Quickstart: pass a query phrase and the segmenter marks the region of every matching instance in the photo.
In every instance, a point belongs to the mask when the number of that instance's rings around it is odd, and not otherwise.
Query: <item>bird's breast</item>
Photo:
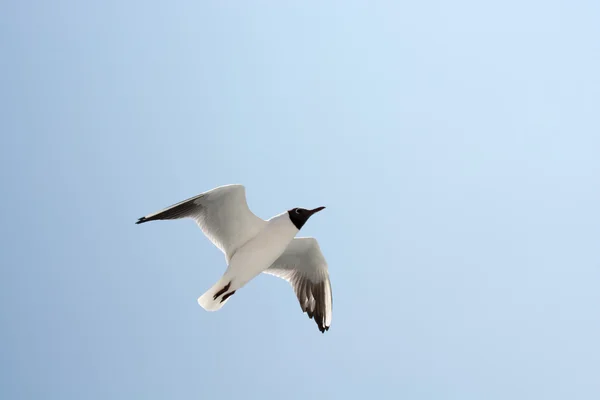
[[[230,261],[227,271],[232,277],[237,287],[241,287],[250,280],[268,268],[285,250],[298,231],[286,215],[287,221],[283,218],[270,220],[263,230],[239,249],[235,253]]]

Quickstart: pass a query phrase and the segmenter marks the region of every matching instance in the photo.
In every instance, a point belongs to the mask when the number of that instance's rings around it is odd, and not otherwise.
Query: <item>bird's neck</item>
[[[293,225],[295,229],[299,230],[301,226],[301,224],[299,228],[298,225],[293,220],[291,215],[287,211],[273,217],[270,219],[268,221],[270,225]]]

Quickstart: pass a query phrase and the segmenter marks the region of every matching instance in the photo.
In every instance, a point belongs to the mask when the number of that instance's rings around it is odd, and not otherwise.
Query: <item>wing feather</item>
[[[248,206],[245,193],[245,187],[241,185],[225,185],[203,193],[141,218],[136,223],[142,223],[157,220],[166,220],[188,218],[194,219],[203,232],[215,246],[225,253],[228,262],[237,250],[264,228],[266,222],[251,212]]]
[[[327,264],[324,258],[317,241],[313,238],[295,238],[281,256],[264,272],[278,277],[287,280],[293,288],[303,312],[307,314],[309,318],[314,319],[320,331],[324,333],[331,325],[333,299]]]

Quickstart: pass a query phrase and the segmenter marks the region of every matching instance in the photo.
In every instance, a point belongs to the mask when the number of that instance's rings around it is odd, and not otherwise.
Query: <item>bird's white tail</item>
[[[215,284],[202,295],[198,299],[198,304],[207,311],[216,311],[222,308],[228,300],[229,298],[236,291],[231,289],[231,279],[224,276]]]

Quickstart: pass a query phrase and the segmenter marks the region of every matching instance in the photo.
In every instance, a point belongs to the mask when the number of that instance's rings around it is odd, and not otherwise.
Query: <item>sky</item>
[[[0,1],[0,207],[0,399],[370,399],[600,399],[600,251],[600,73],[600,4],[596,1],[334,1],[328,2],[206,1]],[[206,313],[195,300],[225,272],[225,258],[189,219],[134,225],[137,218],[221,185],[244,183],[250,208],[265,220],[292,207],[328,207],[307,223],[300,234],[317,238],[329,265],[334,298],[332,327],[324,336],[302,311],[289,284],[264,273],[244,287],[220,312]]]

